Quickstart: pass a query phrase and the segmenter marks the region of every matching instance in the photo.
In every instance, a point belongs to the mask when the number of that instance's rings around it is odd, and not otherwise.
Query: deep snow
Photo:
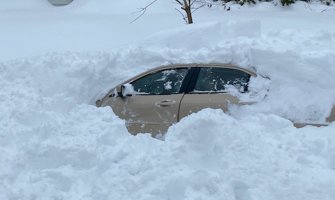
[[[233,200],[284,199],[314,199],[331,200],[335,195],[335,127],[333,123],[326,127],[308,127],[297,129],[286,118],[323,123],[335,101],[334,80],[335,30],[331,19],[335,14],[331,12],[312,12],[301,6],[289,11],[271,7],[271,12],[264,9],[268,4],[223,13],[220,9],[202,9],[196,16],[200,22],[190,26],[184,26],[178,15],[165,9],[165,2],[135,24],[129,24],[133,9],[125,8],[127,0],[120,4],[103,1],[104,6],[88,0],[58,10],[38,0],[34,4],[18,5],[19,0],[13,0],[1,8],[0,21],[6,29],[0,29],[0,86],[0,199],[10,200],[23,199],[95,199],[229,199]],[[169,129],[164,141],[151,138],[147,133],[133,136],[128,133],[122,120],[115,116],[109,108],[95,108],[94,102],[99,94],[124,80],[145,70],[162,64],[192,62],[232,62],[272,78],[266,87],[269,91],[265,99],[258,104],[241,108],[230,107],[230,116],[218,110],[207,109],[186,118]],[[108,14],[108,7],[116,8],[114,14]],[[217,21],[217,15],[225,18]],[[261,88],[255,81],[255,89]]]

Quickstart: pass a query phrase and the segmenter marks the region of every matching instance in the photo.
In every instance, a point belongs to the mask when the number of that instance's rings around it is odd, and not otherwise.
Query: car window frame
[[[188,87],[185,92],[187,94],[223,94],[230,93],[227,91],[194,91],[199,75],[201,68],[216,68],[231,69],[235,70],[240,71],[249,75],[248,81],[246,87],[246,91],[240,93],[245,93],[249,92],[248,87],[250,80],[251,77],[255,76],[247,71],[239,68],[230,67],[220,66],[195,66],[197,67],[192,67],[191,71],[193,72],[189,82]]]
[[[191,73],[192,69],[192,67],[188,66],[178,66],[180,67],[168,68],[159,69],[152,71],[150,71],[144,74],[142,74],[142,76],[137,77],[127,82],[129,84],[131,84],[136,81],[147,76],[157,73],[167,70],[174,70],[183,69],[187,69],[186,74],[183,80],[182,81],[181,88],[180,86],[179,92],[175,93],[167,94],[153,94],[139,93],[132,96],[154,96],[171,95],[184,94],[189,84],[190,78],[191,78],[193,73]]]

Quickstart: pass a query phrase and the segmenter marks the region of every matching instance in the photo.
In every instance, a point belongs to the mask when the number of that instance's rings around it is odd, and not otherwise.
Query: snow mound
[[[267,98],[260,104],[248,107],[244,112],[255,112],[274,113],[289,119],[297,121],[324,122],[335,102],[335,91],[333,88],[335,81],[332,77],[335,77],[335,71],[333,67],[335,63],[333,46],[335,45],[335,33],[323,30],[316,30],[302,31],[291,29],[286,29],[278,31],[262,31],[262,27],[260,21],[255,20],[247,21],[243,20],[241,21],[217,22],[198,24],[189,28],[180,28],[167,32],[157,33],[147,38],[144,43],[145,47],[162,51],[162,46],[167,47],[163,50],[167,52],[165,56],[172,62],[197,62],[202,63],[215,62],[232,63],[252,70],[256,70],[258,74],[269,77],[271,81]],[[172,52],[179,52],[175,59],[169,56]]]
[[[231,117],[219,110],[204,110],[185,119],[170,128],[164,141],[152,138],[147,134],[133,136],[128,133],[122,120],[115,116],[109,108],[96,108],[93,104],[100,90],[106,89],[139,72],[157,65],[178,60],[179,50],[166,50],[158,51],[139,48],[121,50],[114,54],[105,53],[55,54],[29,59],[10,61],[0,65],[0,83],[3,87],[0,93],[0,142],[0,189],[1,199],[177,199],[237,199],[241,200],[260,199],[331,199],[335,194],[335,155],[334,124],[323,128],[307,127],[298,130],[287,120],[272,114],[256,114],[252,109]],[[199,57],[209,57],[209,49],[188,54],[184,61],[195,60]],[[276,88],[283,83],[280,78],[269,83]],[[277,104],[276,100],[269,98],[264,104]],[[241,52],[235,51],[230,58],[237,57]],[[228,52],[229,46],[226,47],[217,51]],[[324,82],[314,82],[315,87]],[[270,91],[269,96],[277,93]]]
[[[148,38],[141,46],[129,47],[110,52],[56,53],[28,59],[19,59],[0,63],[0,187],[0,199],[65,199],[69,200],[82,199],[92,200],[123,199],[155,200],[160,199],[226,199],[230,200],[287,199],[332,199],[335,195],[335,155],[334,122],[327,127],[307,127],[297,130],[287,118],[299,120],[323,121],[335,102],[334,79],[334,32],[322,30],[310,30],[306,32],[293,29],[286,29],[275,31],[263,31],[261,22],[256,20],[244,21],[221,22],[200,24],[192,27],[172,30],[168,33],[161,32]],[[230,116],[219,110],[206,109],[184,119],[169,129],[164,141],[152,138],[147,134],[133,136],[128,133],[122,120],[114,115],[110,108],[95,108],[94,103],[100,93],[111,88],[122,81],[147,69],[164,63],[227,62],[251,69],[270,78],[267,96],[261,103],[241,108],[230,107]],[[253,79],[252,87],[264,87]]]
[[[335,156],[330,153],[335,151],[334,126],[321,128],[309,127],[302,129],[297,129],[288,121],[273,115],[258,114],[237,120],[218,110],[204,110],[185,119],[180,123],[170,128],[164,142],[145,135],[132,136],[127,133],[122,121],[113,115],[108,108],[98,108],[83,105],[76,106],[67,113],[46,112],[35,126],[23,127],[10,134],[1,134],[1,174],[0,191],[2,199],[144,199],[238,199],[245,200],[265,198],[278,199],[331,199],[335,193]]]

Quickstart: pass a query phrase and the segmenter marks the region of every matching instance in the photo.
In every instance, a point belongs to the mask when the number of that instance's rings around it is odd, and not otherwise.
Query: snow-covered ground
[[[150,1],[139,0],[133,5],[129,5],[130,0],[120,2],[83,0],[62,8],[51,7],[45,0],[33,0],[28,4],[18,0],[11,0],[1,6],[0,15],[0,112],[0,199],[9,200],[57,199],[76,200],[137,199],[141,200],[176,199],[280,200],[284,199],[301,200],[309,199],[332,200],[335,195],[335,123],[320,128],[310,127],[296,129],[287,118],[304,121],[324,122],[335,100],[335,44],[334,7],[327,7],[300,3],[287,10],[267,3],[247,8],[234,7],[228,12],[218,8],[203,8],[195,13],[195,25],[186,26],[170,1],[160,1],[137,22],[129,24],[137,15],[132,13]],[[230,107],[230,116],[218,110],[207,109],[186,118],[169,129],[164,141],[152,138],[147,134],[133,136],[128,133],[123,122],[108,108],[95,108],[94,102],[99,93],[144,70],[167,63],[187,63],[192,62],[231,62],[247,68],[252,68],[271,78],[268,95],[261,103],[241,108]]]

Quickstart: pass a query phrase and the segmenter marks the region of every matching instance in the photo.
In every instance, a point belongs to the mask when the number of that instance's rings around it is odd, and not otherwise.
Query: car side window
[[[227,68],[220,68],[214,67],[210,68],[204,67],[205,68],[201,68],[198,77],[194,90],[194,92],[227,92],[228,87],[232,87],[235,88],[241,92],[246,92],[247,90],[248,83],[250,78],[250,75],[240,70]]]
[[[170,69],[164,70],[147,75],[132,82],[131,83],[135,92],[138,94],[155,95],[162,95],[175,94],[179,93],[181,86],[186,75],[188,70],[187,68],[180,68],[176,69]]]

